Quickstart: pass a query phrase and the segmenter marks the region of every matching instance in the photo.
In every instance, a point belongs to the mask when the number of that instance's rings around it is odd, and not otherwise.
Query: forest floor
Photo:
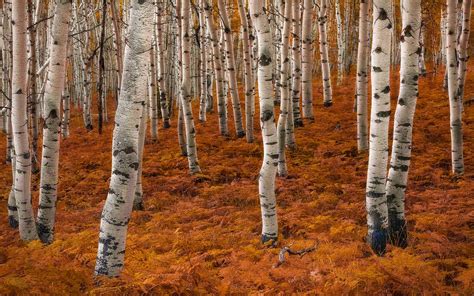
[[[466,175],[457,178],[451,174],[448,94],[442,89],[442,76],[422,78],[414,131],[413,158],[407,195],[407,214],[409,226],[409,247],[404,250],[390,247],[385,257],[375,257],[364,242],[366,231],[365,193],[367,154],[357,154],[355,114],[353,110],[354,78],[349,78],[340,86],[334,87],[334,105],[331,109],[322,107],[322,91],[319,81],[314,83],[315,121],[296,130],[298,148],[288,154],[290,177],[277,180],[278,213],[281,235],[279,248],[269,248],[260,244],[260,214],[257,179],[262,160],[262,149],[258,117],[255,122],[256,142],[250,145],[243,139],[219,137],[216,114],[209,115],[206,123],[197,123],[198,152],[203,175],[188,176],[187,160],[180,155],[175,128],[164,130],[160,128],[158,143],[146,142],[143,178],[146,210],[133,213],[128,232],[125,268],[121,277],[116,279],[93,278],[98,238],[100,214],[107,195],[111,164],[112,115],[101,137],[96,130],[88,133],[82,124],[79,110],[73,109],[70,138],[62,141],[58,205],[55,242],[46,246],[38,242],[22,243],[17,231],[8,227],[6,205],[11,183],[11,168],[4,163],[4,152],[0,157],[0,294],[98,294],[105,295],[128,294],[244,294],[311,293],[325,295],[366,294],[453,294],[473,295],[474,287],[474,71],[468,74],[464,118]],[[275,268],[280,248],[291,244],[296,249],[314,246],[317,241],[318,249],[303,256],[290,256],[284,264]],[[37,204],[39,174],[33,178],[33,203]],[[398,90],[398,79],[394,77],[392,87],[393,110]],[[0,136],[0,147],[5,147],[5,136]]]

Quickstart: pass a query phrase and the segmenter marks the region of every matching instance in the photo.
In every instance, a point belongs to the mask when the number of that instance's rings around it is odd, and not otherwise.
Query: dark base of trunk
[[[294,125],[296,128],[301,127],[305,126],[304,125],[304,123],[302,119],[300,118],[294,120]]]
[[[245,131],[239,131],[241,132],[237,132],[237,138],[241,138],[245,137],[246,134]]]
[[[45,244],[49,244],[52,243],[53,239],[53,231],[47,226],[43,224],[37,222],[36,227],[38,235],[38,236],[41,242]]]
[[[17,229],[19,227],[19,223],[17,219],[13,216],[8,216],[8,222],[10,227],[14,229]]]
[[[334,104],[331,102],[324,102],[324,107],[328,108],[332,106]]]
[[[390,219],[390,224],[388,232],[389,236],[389,243],[396,247],[405,248],[408,246],[408,235],[406,222],[405,220],[395,219]]]
[[[278,243],[278,237],[273,236],[269,236],[265,234],[262,234],[261,236],[261,240],[262,244],[266,244],[268,243],[271,245],[269,246],[275,247]]]
[[[134,203],[133,208],[134,211],[141,211],[145,210],[144,204],[143,201],[139,201],[141,202]]]
[[[388,237],[387,230],[383,229],[377,229],[379,230],[375,230],[367,236],[367,241],[372,249],[376,255],[381,256],[385,255],[387,242]]]
[[[165,120],[163,123],[163,128],[167,129],[171,127],[171,126],[168,120]]]

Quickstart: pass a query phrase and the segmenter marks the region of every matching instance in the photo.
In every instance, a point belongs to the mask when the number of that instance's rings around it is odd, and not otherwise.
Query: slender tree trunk
[[[155,55],[154,46],[151,47],[150,53],[150,57],[149,92],[149,102],[150,110],[149,114],[151,119],[150,126],[151,124],[151,137],[154,142],[158,139],[158,120],[157,99],[156,78],[155,59]]]
[[[27,67],[28,63],[27,48],[27,4],[26,0],[15,0],[12,4],[12,41],[13,51],[12,88],[12,130],[15,156],[16,170],[14,184],[15,198],[18,210],[19,228],[20,236],[22,240],[33,240],[38,238],[36,229],[31,201],[31,154],[29,144],[27,110]]]
[[[401,47],[400,90],[395,116],[393,143],[389,174],[387,179],[386,192],[388,206],[389,228],[389,237],[392,244],[402,247],[407,247],[407,234],[404,203],[411,157],[412,139],[413,120],[415,112],[418,93],[419,70],[418,65],[420,52],[418,51],[420,39],[421,21],[421,0],[402,0],[402,24]]]
[[[163,121],[163,126],[165,129],[170,128],[168,106],[168,97],[167,89],[165,83],[165,63],[164,59],[165,57],[164,53],[165,51],[164,49],[162,29],[164,26],[162,23],[162,17],[163,11],[161,2],[157,6],[156,22],[157,24],[157,50],[159,65],[159,73],[158,78],[159,90],[159,94],[161,113]]]
[[[207,104],[208,98],[207,64],[208,66],[207,57],[207,40],[205,19],[204,10],[204,1],[200,0],[199,5],[199,21],[200,31],[199,40],[200,68],[200,101],[199,120],[202,122],[206,122]]]
[[[324,107],[329,107],[333,104],[332,97],[331,76],[330,72],[329,59],[327,35],[327,19],[328,0],[321,0],[321,4],[319,12],[319,19],[318,17],[319,25],[319,30],[321,63],[322,71],[323,87]]]
[[[450,107],[451,144],[452,160],[452,171],[456,174],[464,174],[463,142],[462,111],[461,101],[460,98],[457,94],[458,90],[457,85],[458,74],[457,70],[456,51],[456,21],[457,17],[456,10],[456,0],[447,0],[447,54],[448,88]]]
[[[138,158],[139,164],[137,172],[137,180],[135,190],[135,196],[133,202],[133,210],[144,210],[143,194],[142,179],[143,158],[145,142],[146,135],[147,121],[148,105],[146,102],[143,107],[143,111],[140,120],[140,124],[138,140]]]
[[[277,133],[274,115],[274,96],[272,80],[273,65],[272,64],[272,35],[270,29],[269,17],[265,8],[263,0],[254,0],[250,2],[250,11],[253,23],[257,31],[258,47],[258,88],[260,104],[260,115],[264,153],[264,157],[259,179],[259,190],[262,218],[262,242],[273,241],[275,242],[278,238],[278,228],[276,208],[275,185],[275,180],[277,171],[278,157]]]
[[[253,74],[252,67],[252,58],[251,54],[252,50],[252,44],[250,43],[249,28],[243,0],[238,0],[239,12],[242,27],[241,29],[243,44],[244,69],[245,95],[245,103],[246,125],[246,138],[248,143],[252,143],[254,140],[254,118],[255,90]]]
[[[139,79],[147,76],[147,67],[149,60],[149,50],[151,45],[154,8],[152,0],[132,0],[130,4],[131,8],[127,44],[125,51],[124,70],[122,78],[122,87],[115,118],[116,125],[114,130],[112,154],[112,173],[109,191],[101,219],[99,241],[95,273],[99,275],[118,276],[123,267],[125,251],[125,244],[127,229],[133,204],[134,195],[137,179],[137,172],[139,165],[139,147],[138,142],[141,117],[145,103],[147,84],[146,79]]]
[[[196,133],[192,111],[191,98],[192,100],[191,91],[191,85],[190,54],[190,38],[189,34],[190,4],[189,0],[182,0],[181,13],[181,31],[181,35],[182,41],[181,45],[182,61],[182,74],[181,97],[182,107],[184,118],[186,134],[187,152],[190,173],[193,174],[201,172],[198,162],[196,139]]]
[[[373,250],[378,254],[384,254],[386,249],[388,221],[387,204],[385,190],[387,171],[388,149],[388,136],[390,113],[390,82],[391,44],[386,40],[390,40],[392,31],[391,6],[391,0],[373,0],[373,29],[372,52],[372,71],[371,75],[372,83],[372,103],[371,114],[369,158],[367,184],[366,191],[366,204],[368,224],[368,235],[367,239]]]
[[[218,4],[219,10],[224,32],[225,42],[225,48],[227,65],[227,69],[229,80],[229,91],[231,95],[233,110],[234,120],[237,137],[241,138],[245,136],[245,132],[243,128],[241,107],[238,93],[237,78],[235,68],[235,56],[233,46],[233,41],[231,28],[229,19],[228,18],[226,8],[223,0],[218,0]]]
[[[368,58],[369,36],[368,32],[369,12],[369,0],[360,0],[359,25],[359,39],[358,50],[357,73],[356,107],[357,117],[357,129],[358,151],[364,151],[368,149],[368,112],[367,108],[368,96]]]
[[[459,67],[458,70],[458,87],[457,94],[459,98],[458,99],[460,102],[462,110],[463,108],[463,104],[465,85],[467,70],[467,64],[469,59],[469,55],[468,51],[469,43],[470,32],[471,22],[472,0],[463,0],[463,6],[462,10],[463,12],[462,31],[460,39],[458,46],[459,47],[458,52]]]
[[[300,0],[294,0],[293,5],[292,21],[293,21],[292,31],[293,39],[292,49],[293,59],[293,67],[292,72],[293,76],[292,89],[292,106],[293,118],[294,126],[298,127],[302,127],[303,123],[300,112],[300,102],[301,80],[301,64],[302,66],[301,57],[301,29],[300,4]]]
[[[312,46],[313,42],[312,33],[312,24],[313,0],[303,0],[302,42],[302,86],[303,118],[314,119],[313,109],[312,76],[313,61],[312,52]]]

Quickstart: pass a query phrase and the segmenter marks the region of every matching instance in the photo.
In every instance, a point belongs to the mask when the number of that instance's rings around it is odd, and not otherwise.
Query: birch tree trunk
[[[165,64],[164,59],[165,57],[164,52],[165,52],[163,43],[162,28],[164,27],[162,23],[162,17],[163,11],[161,2],[157,6],[156,22],[157,24],[157,50],[159,65],[158,83],[159,85],[159,94],[161,113],[163,122],[163,126],[165,129],[170,128],[168,106],[167,107],[168,101],[167,95],[168,97],[167,89],[165,83]]]
[[[324,106],[329,108],[332,104],[332,97],[331,78],[329,62],[328,44],[327,37],[327,7],[328,3],[327,0],[321,0],[320,4],[319,17],[318,19],[319,23],[319,29],[321,64],[322,70],[323,88]]]
[[[264,157],[259,179],[259,190],[262,218],[262,242],[272,241],[276,242],[278,238],[278,228],[276,208],[275,187],[275,183],[278,161],[278,155],[277,134],[274,115],[274,96],[272,80],[273,65],[272,56],[272,35],[270,29],[270,24],[263,0],[252,0],[249,5],[252,21],[257,31],[258,47],[258,86],[260,105],[260,115],[264,153]]]
[[[27,0],[17,0],[12,3],[12,50],[13,54],[12,83],[12,129],[16,170],[14,182],[14,190],[16,203],[18,212],[19,232],[22,240],[33,240],[38,238],[36,229],[31,201],[31,155],[29,145],[28,127],[27,106],[27,67],[28,63],[27,46]]]
[[[207,76],[207,47],[206,48],[207,41],[206,28],[204,12],[204,1],[200,0],[199,5],[199,20],[200,32],[199,39],[200,69],[200,101],[199,120],[204,123],[207,119],[206,116],[207,108],[208,94],[208,90],[207,83],[208,85]]]
[[[451,144],[452,162],[452,171],[456,174],[464,174],[463,142],[462,119],[462,107],[460,98],[457,94],[458,91],[457,82],[458,77],[456,55],[456,21],[457,17],[456,6],[456,0],[447,0],[447,28],[446,33],[447,56],[448,88],[450,107]]]
[[[405,216],[404,203],[411,157],[412,139],[413,120],[415,112],[418,93],[419,70],[418,65],[420,52],[419,48],[421,24],[421,0],[402,0],[402,24],[401,47],[400,90],[395,116],[393,143],[389,174],[387,179],[386,192],[388,206],[389,228],[389,236],[391,243],[397,246],[403,247],[407,247],[407,232]]]
[[[286,0],[284,6],[284,20],[280,53],[281,55],[280,59],[282,63],[281,67],[280,90],[281,99],[280,108],[281,112],[279,117],[277,129],[278,139],[278,152],[279,156],[278,163],[278,174],[283,177],[288,175],[285,152],[287,126],[290,103],[290,94],[289,83],[290,79],[289,70],[290,66],[289,51],[290,20],[292,17],[292,7],[293,5],[292,0]]]
[[[293,63],[293,67],[292,72],[293,76],[292,87],[292,106],[293,118],[294,126],[299,127],[303,126],[303,123],[300,112],[300,102],[301,80],[301,29],[300,4],[300,0],[294,0],[293,5],[292,21],[293,23],[292,29],[293,41],[292,45]]]
[[[390,40],[392,31],[391,6],[391,0],[373,0],[373,29],[372,52],[372,70],[371,74],[372,82],[372,103],[371,114],[369,158],[367,184],[366,191],[366,203],[368,226],[368,235],[367,240],[376,254],[381,255],[385,253],[387,240],[388,214],[385,190],[387,171],[388,147],[388,136],[390,113],[390,82],[391,44],[386,40]]]
[[[125,50],[124,71],[122,77],[122,87],[115,118],[116,125],[114,130],[112,154],[112,172],[108,196],[102,213],[97,257],[95,273],[99,275],[117,276],[123,268],[127,228],[132,208],[139,164],[139,151],[138,142],[141,115],[145,104],[147,84],[146,78],[149,59],[148,51],[151,46],[153,18],[154,11],[152,0],[132,0],[130,4],[131,8],[127,44]]]
[[[51,31],[53,41],[50,46],[50,65],[48,71],[48,78],[46,85],[44,99],[44,110],[43,145],[41,166],[40,197],[38,210],[37,225],[38,234],[41,241],[45,243],[52,243],[54,236],[54,226],[56,207],[59,163],[60,135],[60,128],[61,124],[60,109],[62,94],[64,89],[66,74],[67,50],[67,45],[71,6],[71,0],[57,0],[52,30]]]
[[[227,115],[227,104],[226,95],[224,89],[224,72],[222,66],[222,61],[221,54],[219,48],[219,41],[213,19],[212,12],[212,7],[209,3],[208,0],[204,0],[205,4],[206,21],[212,45],[213,58],[214,62],[214,69],[216,81],[216,89],[217,93],[219,124],[220,134],[224,136],[228,136],[229,134],[228,130]]]
[[[182,41],[181,45],[182,61],[182,71],[181,100],[183,113],[184,117],[187,149],[187,155],[190,173],[193,174],[201,172],[198,162],[195,126],[192,111],[191,98],[192,100],[191,91],[191,86],[190,53],[190,37],[189,33],[190,5],[190,0],[182,0],[181,13],[182,22],[181,29],[181,35]]]
[[[462,9],[463,13],[462,27],[462,31],[458,47],[458,58],[459,62],[458,75],[458,86],[457,95],[458,95],[462,110],[463,110],[463,104],[465,85],[467,69],[467,64],[469,59],[469,55],[468,51],[469,43],[470,32],[471,22],[472,0],[464,0]]]
[[[313,41],[312,36],[312,20],[313,4],[313,0],[303,0],[302,42],[302,87],[303,117],[309,119],[313,120],[314,118],[313,110],[312,75],[313,60],[312,53],[312,45]]]
[[[359,23],[359,41],[358,48],[357,71],[356,101],[357,123],[357,129],[358,151],[364,151],[368,149],[368,112],[367,108],[368,100],[368,59],[369,37],[368,30],[369,14],[369,0],[360,0]]]
[[[252,143],[254,140],[254,111],[255,91],[253,74],[252,67],[252,58],[251,54],[252,50],[252,46],[250,42],[249,29],[247,18],[244,7],[243,0],[238,0],[239,16],[240,14],[241,26],[242,26],[241,31],[243,43],[244,71],[245,106],[246,122],[246,138],[248,143]]]
[[[228,18],[226,8],[223,0],[218,0],[218,5],[221,19],[224,31],[226,59],[227,63],[227,69],[229,80],[229,91],[231,95],[233,110],[234,120],[237,137],[241,138],[245,136],[245,132],[243,128],[242,115],[239,96],[238,93],[237,78],[235,68],[235,58],[233,46],[233,41],[231,29],[230,22]]]

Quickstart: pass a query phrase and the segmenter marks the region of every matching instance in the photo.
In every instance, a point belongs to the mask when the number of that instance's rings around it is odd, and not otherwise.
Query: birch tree
[[[407,186],[408,172],[410,165],[412,145],[412,138],[413,120],[415,112],[418,93],[418,81],[420,75],[418,65],[420,52],[419,47],[421,31],[421,0],[402,0],[402,20],[401,51],[400,88],[394,123],[394,132],[391,159],[389,173],[387,178],[386,193],[388,207],[389,237],[392,244],[402,247],[407,247],[407,232],[404,205],[405,193]]]
[[[112,152],[112,172],[108,196],[101,217],[98,251],[95,271],[97,275],[118,276],[123,267],[125,251],[125,243],[128,224],[132,208],[139,164],[139,136],[140,122],[146,98],[147,80],[142,78],[147,76],[149,57],[148,51],[151,47],[153,18],[154,11],[152,0],[131,0],[130,5],[130,16],[127,43],[125,48],[124,67],[122,78],[122,87],[116,113]]]
[[[58,178],[60,139],[60,129],[61,123],[60,110],[61,100],[65,82],[66,73],[67,51],[67,45],[71,7],[72,0],[58,0],[56,6],[53,24],[51,32],[53,41],[50,46],[50,65],[48,71],[48,78],[46,85],[44,99],[44,110],[43,145],[41,167],[40,196],[37,223],[38,235],[42,242],[47,243],[52,242],[56,208]]]
[[[12,3],[12,55],[13,59],[12,78],[12,129],[14,149],[15,165],[14,194],[18,213],[19,231],[22,240],[34,240],[38,238],[35,223],[31,201],[31,171],[32,165],[29,144],[27,106],[27,67],[28,63],[27,46],[27,0],[19,0]]]
[[[452,163],[452,171],[456,174],[464,174],[464,168],[463,143],[462,118],[462,107],[460,98],[457,94],[458,90],[457,85],[458,77],[456,55],[456,23],[457,17],[456,0],[447,0],[447,18],[446,43],[448,82],[448,88],[450,108],[451,147]]]
[[[391,44],[386,40],[390,40],[392,31],[391,6],[391,0],[373,0],[373,29],[372,52],[372,69],[371,73],[372,85],[372,100],[370,134],[369,157],[367,183],[366,192],[366,203],[368,226],[368,235],[367,239],[373,250],[380,255],[385,252],[387,239],[388,218],[385,188],[387,172],[388,148],[388,136],[390,113],[390,70]]]
[[[312,35],[312,20],[313,4],[313,0],[303,0],[303,9],[302,32],[302,86],[303,118],[314,119],[313,109],[313,105],[312,78],[312,65],[313,67],[312,46],[313,42]]]
[[[368,48],[370,48],[369,43],[368,25],[369,19],[369,0],[360,0],[359,19],[359,40],[358,47],[357,70],[356,95],[357,128],[358,151],[363,151],[368,149],[368,121],[367,117],[368,87]]]
[[[471,20],[472,4],[472,0],[464,0],[462,8],[463,15],[462,20],[462,31],[459,42],[458,49],[458,58],[459,62],[458,71],[458,86],[457,95],[461,105],[461,109],[463,103],[466,77],[467,71],[467,64],[469,59],[469,55],[468,51],[470,34]]]
[[[249,7],[253,23],[257,31],[258,47],[258,85],[261,125],[264,150],[264,157],[259,179],[259,191],[262,219],[262,243],[272,241],[276,242],[278,238],[278,228],[276,208],[275,183],[278,161],[278,155],[277,134],[274,115],[274,97],[272,78],[273,66],[272,55],[272,37],[268,13],[265,7],[263,0],[254,0],[249,3]]]
[[[328,107],[332,105],[332,97],[331,78],[329,62],[328,44],[327,35],[327,20],[328,0],[321,0],[320,4],[318,21],[319,23],[319,40],[322,72],[323,88],[324,107]]]
[[[300,5],[300,0],[294,0],[293,4],[292,17],[292,37],[293,35],[292,52],[293,64],[292,73],[293,77],[292,82],[292,106],[292,119],[294,126],[299,127],[303,126],[303,122],[301,118],[300,109],[300,102],[301,80],[301,32]]]

